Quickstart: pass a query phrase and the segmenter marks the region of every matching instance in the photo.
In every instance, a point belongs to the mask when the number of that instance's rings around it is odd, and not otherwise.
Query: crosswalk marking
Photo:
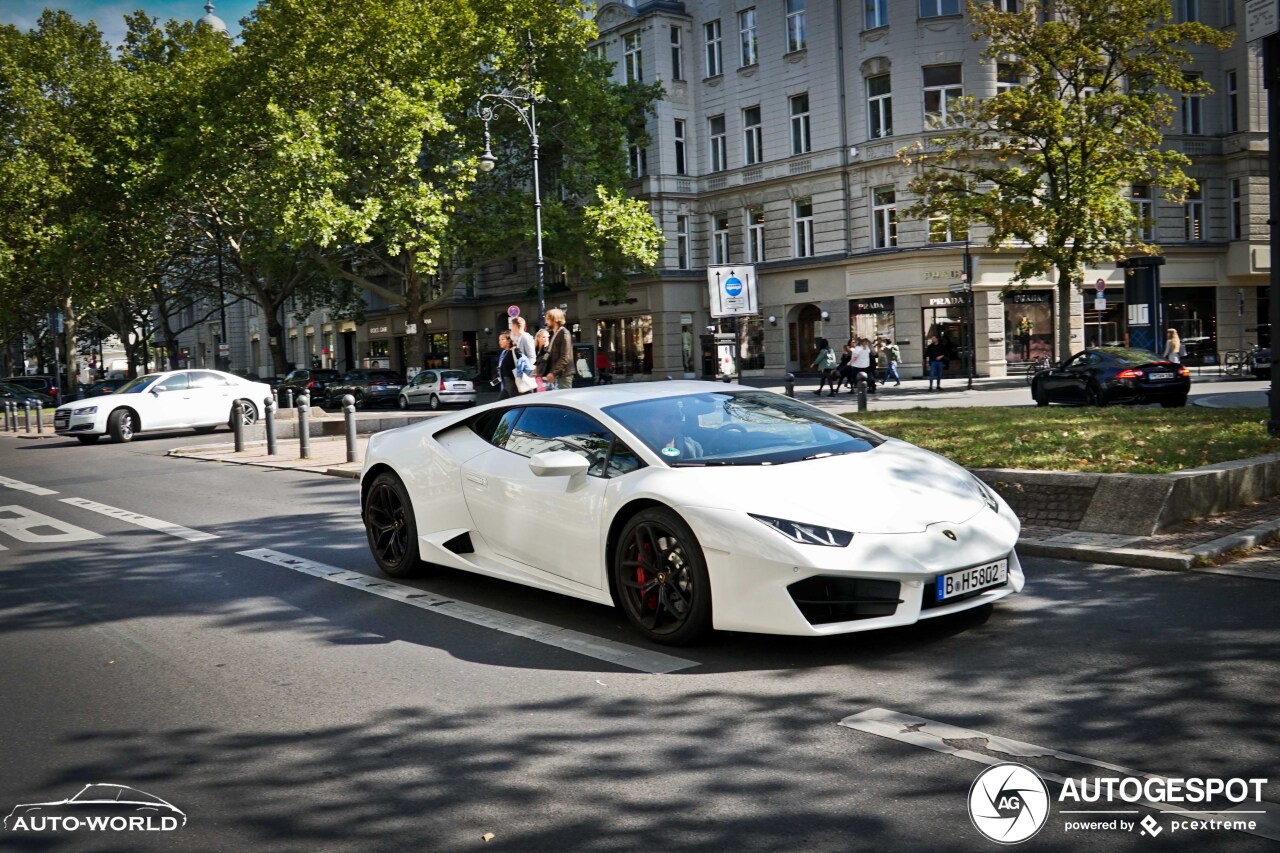
[[[668,673],[696,666],[697,662],[609,640],[467,603],[380,578],[301,558],[267,548],[236,552],[241,555],[453,618],[643,672],[655,674]]]
[[[34,495],[41,496],[57,494],[59,492],[42,487],[0,476],[0,486],[19,491],[27,492]]]
[[[206,541],[219,538],[217,535],[192,529],[137,513],[81,498],[63,498],[62,502],[145,528],[168,534],[192,542]]]
[[[99,534],[26,508],[18,505],[0,506],[0,532],[8,535],[19,541],[37,544],[67,543],[102,538]],[[6,550],[1,545],[0,550]]]

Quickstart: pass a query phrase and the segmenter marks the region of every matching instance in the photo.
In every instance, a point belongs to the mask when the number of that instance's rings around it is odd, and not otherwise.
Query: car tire
[[[90,445],[97,443],[100,437],[99,435],[79,435],[75,437],[81,444]]]
[[[1047,407],[1049,404],[1048,396],[1042,382],[1033,382],[1032,391],[1033,400],[1038,407]]]
[[[420,574],[422,567],[420,557],[415,517],[407,491],[398,476],[388,471],[380,474],[374,479],[365,501],[364,521],[368,542],[375,561],[384,574],[394,578],[405,578]]]
[[[364,410],[364,404],[363,395],[356,391],[353,395],[353,405],[356,410]]]
[[[711,587],[704,557],[695,535],[681,517],[667,508],[654,507],[643,510],[630,518],[622,530],[614,550],[613,568],[618,600],[628,620],[650,641],[667,645],[685,645],[700,639],[711,630]]]
[[[242,426],[252,426],[258,421],[258,413],[256,405],[252,401],[245,399],[238,401],[242,406],[241,422]],[[234,404],[227,420],[227,426],[234,431],[236,414]]]
[[[1164,408],[1181,408],[1186,406],[1188,396],[1184,395],[1176,398],[1162,400],[1160,404]]]
[[[107,421],[108,432],[112,440],[117,443],[125,443],[131,441],[134,436],[135,428],[134,413],[125,407],[112,412]]]
[[[401,411],[406,411],[410,410],[411,406],[408,399],[405,395],[400,394],[397,401],[398,406]]]
[[[438,396],[433,393],[430,397],[428,404],[429,408],[433,411],[438,411],[441,407],[441,402]]]
[[[1109,404],[1105,390],[1095,383],[1091,383],[1086,390],[1086,401],[1089,406],[1105,407]]]

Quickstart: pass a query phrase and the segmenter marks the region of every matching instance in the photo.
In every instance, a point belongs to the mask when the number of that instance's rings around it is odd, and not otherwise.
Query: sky
[[[205,14],[203,7],[206,0],[62,0],[58,2],[41,2],[37,0],[0,0],[0,23],[15,25],[23,30],[32,29],[44,8],[63,8],[79,21],[93,20],[111,44],[120,45],[125,31],[123,20],[124,15],[140,8],[163,23],[170,18],[196,20]],[[257,0],[214,0],[214,14],[223,19],[232,35],[238,37],[240,30],[238,21],[249,13],[257,4]]]

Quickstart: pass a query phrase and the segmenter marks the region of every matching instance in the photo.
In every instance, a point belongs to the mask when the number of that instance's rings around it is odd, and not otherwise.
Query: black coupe
[[[1035,374],[1031,388],[1033,399],[1040,406],[1056,403],[1103,406],[1113,403],[1133,404],[1158,403],[1167,408],[1185,406],[1190,386],[1190,371],[1180,364],[1161,360],[1149,351],[1118,347],[1102,347],[1083,350],[1059,365]]]

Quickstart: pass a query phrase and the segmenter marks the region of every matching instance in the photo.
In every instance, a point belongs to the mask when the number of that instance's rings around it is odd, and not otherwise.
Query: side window
[[[626,474],[641,468],[644,464],[633,450],[619,440],[615,439],[604,472],[599,471],[594,463],[587,473],[598,476],[614,477]]]
[[[225,387],[227,383],[222,377],[217,374],[207,371],[195,371],[190,373],[191,387],[204,389]]]
[[[522,410],[517,408],[487,412],[471,421],[470,427],[480,438],[501,448],[512,433],[512,429]]]
[[[565,450],[576,453],[591,462],[590,472],[601,477],[614,436],[598,422],[580,413],[567,409],[549,406],[530,406],[524,410],[506,442],[505,449],[526,456],[544,452]]]
[[[1084,367],[1087,364],[1086,355],[1085,353],[1081,353],[1071,359],[1066,366],[1068,369]]]
[[[159,383],[156,387],[163,387],[166,392],[183,391],[188,390],[189,386],[188,374],[184,373],[179,373],[171,376]]]
[[[1087,362],[1089,366],[1096,366],[1100,364],[1104,361],[1103,356],[1095,352],[1091,352],[1087,354]]]

